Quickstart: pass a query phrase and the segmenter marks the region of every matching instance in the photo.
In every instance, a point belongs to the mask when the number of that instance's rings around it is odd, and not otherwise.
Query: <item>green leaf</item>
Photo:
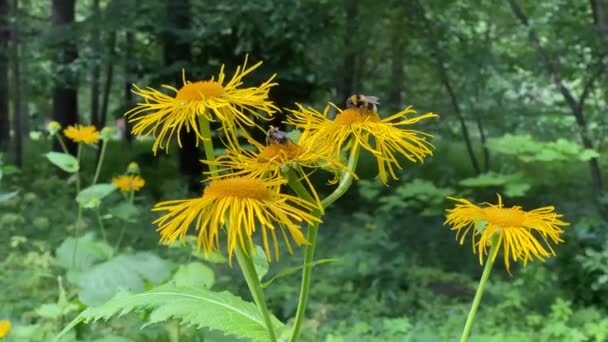
[[[93,233],[88,233],[81,237],[76,239],[71,237],[66,239],[56,250],[56,257],[58,264],[69,270],[78,271],[83,271],[88,269],[98,261],[110,259],[113,254],[113,248],[106,243],[106,242],[95,240]]]
[[[14,197],[18,194],[18,191],[14,191],[14,192],[0,194],[0,202],[9,200]]]
[[[56,152],[48,152],[45,156],[51,163],[57,166],[63,170],[70,173],[76,173],[79,169],[79,164],[77,159],[73,156],[69,154]]]
[[[121,202],[120,204],[114,207],[109,210],[112,216],[114,216],[124,221],[129,222],[133,222],[138,216],[140,212],[139,208],[131,203],[125,202]]]
[[[81,289],[79,293],[79,299],[85,304],[90,306],[99,305],[105,302],[111,298],[117,293],[122,291],[137,292],[141,292],[145,290],[145,281],[148,281],[156,285],[167,279],[171,272],[172,265],[168,262],[151,253],[141,252],[134,255],[120,255],[106,262],[97,265],[86,272],[82,273],[77,283]]]
[[[144,293],[137,294],[121,293],[101,306],[88,308],[79,315],[63,329],[55,339],[57,341],[82,321],[87,323],[101,319],[107,320],[113,316],[121,316],[133,311],[139,312],[150,311],[148,321],[144,326],[173,319],[179,320],[182,324],[219,330],[225,333],[258,341],[265,342],[270,340],[262,318],[259,314],[255,304],[244,301],[240,298],[228,292],[214,292],[206,289],[189,287],[176,287],[169,285],[164,285]],[[272,315],[272,323],[276,328],[280,328],[284,325]]]
[[[303,265],[299,265],[301,266],[291,267],[286,269],[278,273],[269,280],[261,284],[263,288],[267,288],[271,283],[278,279],[297,272],[303,268]],[[320,259],[309,264],[312,266],[327,263],[340,261],[340,259]]]
[[[269,266],[266,254],[261,246],[255,245],[255,253],[251,256],[257,274],[260,281],[269,270]]]
[[[173,277],[173,279],[175,286],[182,287],[197,287],[210,288],[214,285],[215,277],[213,270],[204,264],[197,262],[193,262],[188,264],[180,266]]]
[[[97,184],[88,187],[80,191],[76,197],[76,201],[83,207],[87,208],[91,207],[91,204],[95,202],[97,203],[117,189],[113,184]]]
[[[588,161],[591,159],[600,157],[600,155],[597,151],[590,149],[585,149],[579,154],[578,155],[579,160],[584,161]]]

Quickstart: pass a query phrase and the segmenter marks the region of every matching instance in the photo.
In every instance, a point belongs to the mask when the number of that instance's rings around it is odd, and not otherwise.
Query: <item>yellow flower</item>
[[[304,130],[301,139],[305,140],[312,146],[331,146],[336,159],[338,159],[342,149],[350,149],[355,143],[376,156],[380,179],[386,184],[389,175],[394,179],[398,179],[395,168],[402,169],[396,155],[401,155],[413,162],[422,161],[425,156],[432,154],[433,145],[425,139],[431,135],[414,130],[404,129],[408,126],[426,118],[437,117],[437,114],[429,113],[406,120],[405,115],[416,112],[409,107],[384,119],[380,118],[377,112],[364,108],[348,108],[343,111],[337,108],[338,112],[334,120],[328,119],[330,105],[325,107],[323,114],[312,108],[308,108],[298,105],[299,110],[291,111],[292,117],[288,118],[287,123]]]
[[[0,320],[0,338],[3,338],[7,336],[11,329],[11,322],[8,320]]]
[[[112,179],[112,183],[123,192],[138,191],[145,185],[145,181],[142,177],[138,176],[130,175],[121,175]]]
[[[227,233],[227,247],[230,259],[238,243],[245,251],[252,250],[253,245],[252,236],[258,226],[261,231],[263,245],[267,258],[271,259],[269,235],[273,243],[275,258],[279,258],[278,232],[284,237],[290,254],[292,251],[287,232],[297,245],[307,244],[306,240],[300,229],[299,222],[311,224],[320,222],[319,219],[309,213],[314,207],[309,201],[279,192],[280,186],[286,182],[281,179],[264,179],[249,177],[232,177],[212,181],[204,190],[202,197],[192,199],[167,201],[159,203],[152,210],[169,212],[153,222],[158,225],[162,243],[169,244],[175,242],[178,238],[184,239],[190,225],[194,222],[198,233],[198,247],[203,249],[206,254],[219,249],[219,231],[224,225]]]
[[[300,143],[295,143],[283,132],[271,127],[267,140],[267,144],[263,145],[255,141],[249,141],[258,151],[245,149],[239,150],[228,148],[226,154],[213,161],[202,161],[208,164],[218,166],[218,170],[213,172],[212,178],[223,177],[227,175],[234,176],[250,175],[259,178],[265,177],[280,178],[282,172],[286,172],[290,168],[296,171],[298,175],[304,179],[310,191],[318,202],[320,201],[314,187],[307,176],[309,171],[302,168],[313,169],[324,168],[337,174],[341,170],[349,172],[348,168],[336,160],[332,150],[325,146],[319,146],[315,149],[310,146],[304,147],[306,142],[300,139]],[[271,134],[280,134],[280,139],[273,138]]]
[[[84,126],[77,124],[74,126],[69,126],[63,131],[66,137],[77,143],[94,144],[98,143],[100,132],[92,125]]]
[[[473,252],[479,254],[480,263],[483,264],[483,255],[487,254],[486,248],[496,235],[497,243],[494,255],[489,256],[494,261],[501,246],[504,250],[504,262],[508,272],[510,269],[510,259],[516,262],[520,260],[525,264],[534,257],[542,261],[555,253],[549,242],[550,239],[555,245],[563,241],[559,236],[564,232],[560,227],[570,225],[560,220],[562,215],[555,212],[552,206],[543,207],[530,211],[524,211],[519,205],[508,208],[503,207],[502,198],[498,194],[498,205],[483,203],[483,207],[478,206],[465,199],[450,198],[458,203],[454,209],[448,209],[446,223],[452,226],[451,230],[456,230],[462,244],[470,231],[472,236]]]
[[[226,82],[226,77],[223,64],[216,79],[192,82],[187,81],[183,72],[183,86],[179,89],[166,85],[161,86],[175,93],[172,97],[152,88],[142,89],[136,86],[134,92],[146,100],[125,114],[134,125],[132,132],[139,135],[153,135],[155,139],[153,146],[154,153],[159,148],[168,148],[171,137],[177,135],[178,146],[182,147],[178,132],[183,130],[195,132],[198,138],[197,143],[202,139],[210,139],[201,130],[198,123],[199,115],[209,121],[219,120],[225,135],[230,143],[237,147],[237,129],[241,128],[242,133],[247,136],[245,127],[252,127],[256,126],[254,118],[266,119],[259,111],[270,114],[278,110],[268,99],[269,89],[277,83],[272,83],[275,74],[258,87],[241,88],[244,77],[252,72],[260,66],[262,61],[248,68],[246,57],[242,67],[238,67],[230,80]]]

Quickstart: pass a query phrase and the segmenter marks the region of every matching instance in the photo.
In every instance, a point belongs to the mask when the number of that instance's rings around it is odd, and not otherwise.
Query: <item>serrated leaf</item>
[[[169,285],[164,285],[146,292],[138,294],[122,293],[100,306],[86,309],[64,328],[54,340],[57,341],[82,321],[86,323],[102,319],[106,320],[114,316],[121,316],[133,311],[137,312],[150,311],[149,320],[144,326],[173,319],[179,320],[181,324],[219,330],[229,334],[250,339],[256,341],[265,342],[269,340],[268,332],[255,304],[247,302],[228,292],[214,292],[206,289],[189,287],[176,287]],[[275,317],[271,316],[272,323],[275,328],[280,328],[284,325]]]
[[[153,254],[145,252],[141,252],[134,255],[120,255],[106,262],[97,265],[80,275],[78,284],[81,289],[79,293],[79,299],[85,304],[90,306],[102,304],[111,298],[117,293],[122,291],[137,292],[142,292],[145,288],[145,281],[148,281],[156,285],[167,279],[171,272],[172,266],[170,263]]]
[[[70,173],[76,173],[79,169],[79,164],[77,159],[73,156],[69,154],[57,152],[48,152],[45,156],[51,163],[57,166],[63,170]]]
[[[210,288],[214,285],[215,277],[213,270],[209,267],[199,262],[194,262],[180,266],[173,277],[173,281],[177,287],[197,287]]]
[[[76,271],[81,271],[89,269],[94,264],[99,261],[109,259],[113,254],[113,248],[103,241],[95,240],[93,233],[88,233],[81,237],[76,239],[70,237],[63,241],[56,251],[56,258],[59,264],[60,265],[69,270]]]
[[[117,188],[112,184],[95,184],[84,189],[79,192],[76,198],[76,200],[81,206],[86,207],[93,201],[101,201],[105,197],[112,193]]]
[[[266,254],[261,246],[255,245],[255,253],[251,256],[257,274],[260,281],[269,270],[269,266]]]

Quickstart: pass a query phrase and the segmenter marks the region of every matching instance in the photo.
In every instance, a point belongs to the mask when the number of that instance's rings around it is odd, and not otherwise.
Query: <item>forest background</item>
[[[190,79],[208,79],[225,63],[229,75],[248,53],[251,62],[265,62],[247,81],[256,85],[276,72],[278,85],[269,96],[280,108],[294,108],[296,102],[321,108],[329,101],[341,106],[351,94],[373,95],[380,98],[380,113],[387,115],[412,104],[420,113],[435,112],[441,116],[420,128],[433,135],[435,153],[422,164],[406,164],[398,180],[386,187],[375,178],[377,171],[371,156],[361,158],[358,172],[361,179],[328,214],[320,235],[319,258],[339,258],[339,262],[317,265],[304,339],[312,341],[396,340],[427,341],[455,340],[460,334],[481,269],[467,242],[461,246],[444,223],[450,195],[482,202],[494,202],[500,192],[506,204],[534,208],[553,204],[570,224],[555,258],[506,271],[499,264],[490,282],[471,341],[605,341],[608,337],[608,201],[606,177],[608,74],[608,1],[555,1],[327,0],[148,1],[136,0],[0,0],[0,194],[6,194],[0,203],[0,319],[10,319],[15,333],[37,342],[56,335],[86,304],[109,299],[114,289],[86,288],[102,281],[95,278],[88,284],[69,282],[69,266],[61,260],[74,229],[73,193],[68,190],[66,173],[59,173],[43,156],[56,145],[44,134],[47,121],[56,120],[64,127],[76,123],[124,128],[124,138],[110,141],[100,178],[108,179],[121,173],[132,160],[138,162],[147,184],[137,196],[137,215],[127,215],[132,225],[112,255],[132,255],[146,251],[149,264],[169,274],[183,261],[200,260],[218,288],[228,288],[247,297],[245,286],[225,260],[203,261],[196,251],[159,247],[150,207],[157,201],[200,194],[201,155],[186,134],[184,148],[153,156],[149,143],[132,137],[122,115],[140,100],[131,92],[133,83],[158,89],[162,83],[180,87],[183,68]],[[94,339],[111,333],[116,339],[172,341],[176,335],[203,337],[193,328],[178,329],[176,324],[157,324],[140,331],[136,314],[104,324],[96,323],[74,333],[71,338]],[[274,313],[283,320],[293,317],[298,293],[298,273],[274,281],[267,296]],[[104,221],[109,237],[118,237],[124,224],[120,212],[110,210],[101,217],[87,211],[84,218],[92,232],[98,218]],[[300,250],[270,267],[273,274],[298,264]],[[84,172],[92,174],[98,153],[92,149],[85,155]],[[206,340],[234,340],[206,331]],[[280,114],[271,124],[284,128]]]

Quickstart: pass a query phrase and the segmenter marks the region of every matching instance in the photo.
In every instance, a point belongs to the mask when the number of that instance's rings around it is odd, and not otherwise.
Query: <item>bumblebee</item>
[[[365,109],[373,112],[377,112],[378,108],[377,109],[377,105],[381,104],[378,101],[378,97],[374,96],[357,95],[353,95],[346,100],[346,108],[356,108]]]
[[[272,143],[279,144],[285,144],[290,141],[289,137],[288,137],[287,133],[280,130],[276,127],[270,126],[270,128],[268,131],[266,138],[266,144],[269,145]]]

